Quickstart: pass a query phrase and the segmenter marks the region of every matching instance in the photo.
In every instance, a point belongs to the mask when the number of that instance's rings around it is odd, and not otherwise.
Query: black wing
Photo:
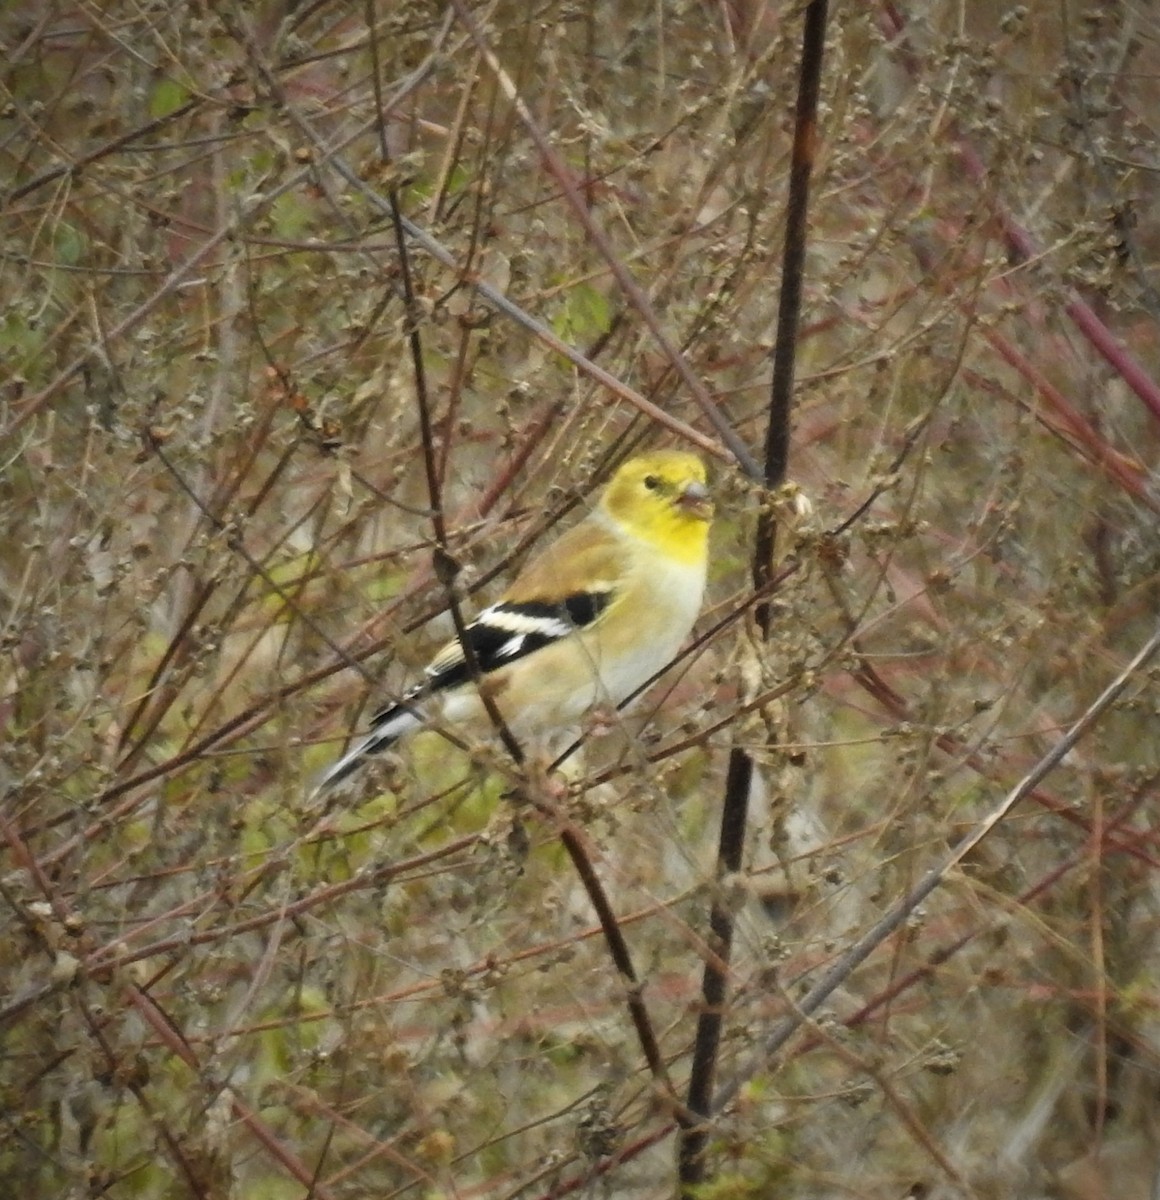
[[[484,676],[543,648],[595,622],[614,599],[614,591],[610,589],[576,593],[556,602],[500,602],[484,610],[465,630],[480,675]],[[472,670],[459,641],[447,645],[427,668],[427,679],[404,697],[403,704],[440,691],[457,687],[471,680]],[[376,714],[371,723],[376,724],[394,715],[401,706],[393,705]]]
[[[483,611],[465,630],[480,674],[484,676],[594,623],[615,598],[612,587],[570,595],[557,602],[501,602]],[[473,674],[458,640],[447,645],[427,668],[427,678],[409,691],[400,701],[377,711],[371,719],[369,732],[323,775],[319,782],[319,791],[338,783],[356,771],[365,758],[385,751],[402,735],[422,725],[421,702],[426,696],[467,683]]]

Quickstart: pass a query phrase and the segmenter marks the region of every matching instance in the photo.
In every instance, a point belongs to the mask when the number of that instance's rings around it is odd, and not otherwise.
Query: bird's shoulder
[[[500,599],[480,612],[463,632],[481,676],[511,664],[595,624],[621,594],[631,567],[631,558],[623,544],[598,516],[587,518],[529,561]],[[466,683],[471,677],[471,664],[458,638],[444,646],[427,667],[428,688],[439,691]]]
[[[621,585],[631,569],[631,557],[628,546],[601,514],[593,514],[565,533],[526,563],[499,602],[516,605],[535,604],[561,605],[569,598],[591,592],[606,594]]]

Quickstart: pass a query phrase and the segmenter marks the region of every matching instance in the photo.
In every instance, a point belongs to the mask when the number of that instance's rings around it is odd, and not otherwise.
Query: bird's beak
[[[699,481],[694,481],[687,484],[682,490],[677,500],[678,507],[696,517],[708,521],[713,517],[714,506],[707,487]]]

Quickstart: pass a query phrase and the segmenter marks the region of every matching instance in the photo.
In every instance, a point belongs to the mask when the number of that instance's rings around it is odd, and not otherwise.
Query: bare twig
[[[649,328],[652,335],[737,463],[754,479],[762,477],[758,465],[669,337],[646,294],[625,266],[600,226],[591,215],[589,208],[566,167],[524,102],[511,78],[500,63],[471,12],[462,0],[450,0],[458,18],[472,37],[481,56],[493,73],[556,180],[576,217],[612,272],[618,283]]]
[[[985,839],[1066,757],[1123,693],[1130,682],[1160,651],[1160,625],[1141,648],[1060,739],[994,809],[965,836],[939,864],[929,869],[917,886],[884,915],[848,949],[796,1005],[796,1011],[780,1023],[763,1041],[761,1049],[721,1088],[715,1100],[714,1111],[722,1112],[746,1082],[762,1070],[795,1033],[873,952],[902,925],[958,864]]]

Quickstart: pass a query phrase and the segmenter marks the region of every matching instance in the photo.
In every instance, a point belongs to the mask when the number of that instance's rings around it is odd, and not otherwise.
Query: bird
[[[709,552],[709,532],[714,510],[703,461],[691,452],[669,449],[643,453],[624,462],[614,473],[588,515],[526,564],[499,600],[483,610],[462,630],[472,654],[455,638],[434,656],[421,679],[398,700],[372,715],[367,731],[319,777],[315,791],[322,792],[342,782],[405,735],[429,725],[490,727],[484,693],[488,696],[515,737],[568,728],[592,711],[618,707],[673,659],[693,627],[704,600]]]

